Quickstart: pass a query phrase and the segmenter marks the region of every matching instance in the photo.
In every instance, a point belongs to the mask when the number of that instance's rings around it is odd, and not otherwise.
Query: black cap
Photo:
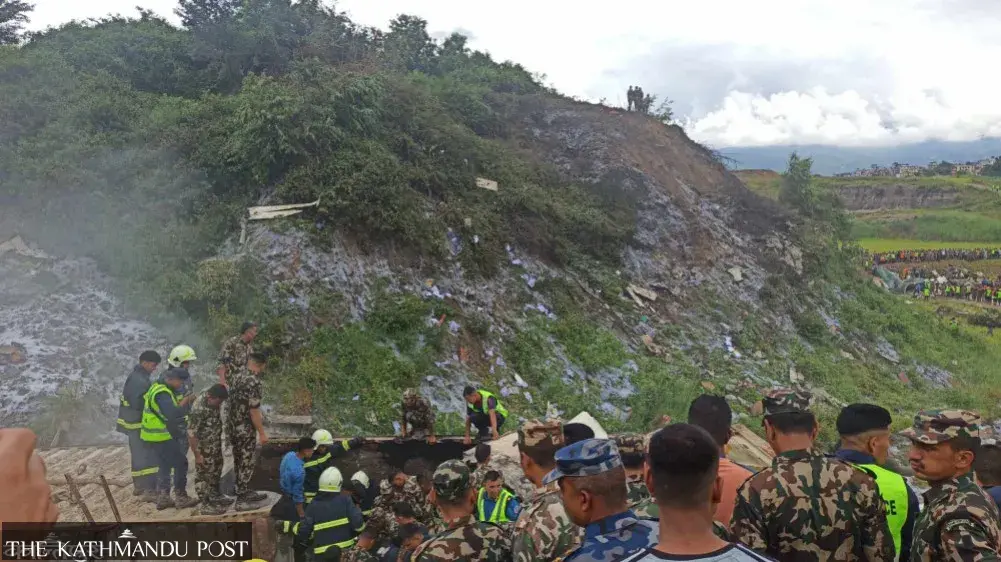
[[[892,418],[889,411],[879,406],[870,404],[851,404],[841,410],[836,422],[836,426],[840,435],[848,436],[861,434],[870,431],[888,429],[892,423]]]

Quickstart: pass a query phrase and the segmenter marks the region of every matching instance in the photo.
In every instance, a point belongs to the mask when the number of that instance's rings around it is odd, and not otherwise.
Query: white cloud
[[[996,102],[1001,79],[992,69],[1001,56],[1001,16],[992,0],[714,0],[691,2],[642,1],[625,4],[607,2],[589,9],[569,0],[510,0],[496,5],[460,0],[341,0],[336,5],[362,24],[383,27],[399,13],[413,13],[428,20],[431,33],[469,30],[472,47],[490,52],[498,60],[512,60],[546,76],[562,92],[587,99],[623,103],[627,86],[639,84],[648,92],[673,98],[693,137],[717,147],[787,143],[882,145],[930,139],[969,140],[983,136],[1001,136],[1001,104]],[[132,13],[136,3],[170,17],[174,0],[40,0],[31,27],[38,29],[70,19],[99,16],[109,12]]]

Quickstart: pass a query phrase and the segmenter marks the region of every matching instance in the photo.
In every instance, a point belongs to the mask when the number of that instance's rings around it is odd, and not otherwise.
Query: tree
[[[189,29],[193,29],[222,23],[232,19],[243,0],[179,0],[179,7],[174,11],[181,19],[183,25]]]
[[[0,45],[8,45],[17,44],[20,39],[20,34],[23,29],[24,25],[30,21],[28,14],[34,9],[34,5],[24,0],[0,0]]]
[[[674,121],[673,104],[673,99],[665,98],[658,106],[653,115],[665,124],[670,124]]]
[[[780,201],[795,208],[808,215],[814,214],[818,201],[818,194],[812,182],[812,158],[800,158],[794,151],[790,156],[788,163],[787,171],[783,174],[780,192]]]
[[[438,51],[438,47],[427,31],[427,21],[419,17],[407,15],[401,15],[390,22],[390,32],[385,36],[383,46],[383,53],[388,66],[396,70],[419,71],[430,74],[433,68]],[[452,48],[456,47],[453,40]]]

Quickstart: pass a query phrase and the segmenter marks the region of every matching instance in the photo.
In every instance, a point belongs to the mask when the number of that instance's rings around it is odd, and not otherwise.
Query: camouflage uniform
[[[368,526],[376,535],[377,542],[391,540],[398,533],[398,528],[393,511],[393,505],[398,502],[406,503],[412,507],[419,522],[427,526],[431,518],[428,512],[427,499],[414,477],[410,476],[406,481],[402,489],[395,488],[389,480],[383,480],[380,484],[380,495],[374,502],[372,513],[369,519]]]
[[[223,365],[227,365],[227,378],[246,369],[247,363],[250,356],[253,352],[253,348],[251,343],[246,343],[242,340],[242,336],[235,336],[225,341],[219,353],[218,362]]]
[[[534,491],[533,496],[523,507],[513,529],[512,551],[514,562],[527,562],[552,560],[578,546],[582,538],[583,529],[577,526],[570,520],[562,503],[559,488],[555,482]],[[550,450],[561,447],[563,443],[562,424],[557,421],[528,421],[518,430],[518,439],[520,450],[531,450],[535,448]]]
[[[508,562],[511,558],[511,550],[509,538],[500,526],[485,522],[478,522],[471,512],[466,518],[451,522],[447,530],[421,544],[416,550],[412,558],[413,562],[452,561]],[[456,460],[450,460],[441,464],[434,473],[433,484],[437,496],[444,500],[455,500],[461,498],[470,491],[470,472],[463,462]]]
[[[249,493],[249,486],[254,470],[254,457],[257,446],[256,430],[251,422],[250,409],[259,408],[262,400],[263,390],[260,378],[251,372],[244,370],[228,379],[230,393],[226,415],[226,432],[230,441],[234,462],[235,490],[238,496]]]
[[[379,562],[378,556],[370,550],[364,550],[354,547],[342,553],[341,562]]]
[[[659,524],[654,521],[638,519],[630,509],[589,523],[585,528],[583,541],[579,547],[558,560],[578,562],[610,562],[656,545],[659,539]],[[543,479],[544,484],[553,484],[564,478],[571,478],[595,476],[622,467],[621,458],[613,439],[587,439],[562,448],[555,454],[556,468]]]
[[[862,560],[891,561],[895,559],[893,541],[886,518],[883,502],[873,478],[850,465],[812,450],[785,451],[773,459],[771,466],[753,475],[739,489],[730,529],[733,540],[780,561]],[[811,395],[802,391],[778,390],[770,393],[763,401],[765,416],[808,411]]]
[[[1001,547],[1001,524],[996,504],[974,481],[972,471],[961,476],[938,482],[930,482],[931,487],[924,495],[924,508],[915,523],[911,553],[911,562],[948,561],[965,562],[998,560]],[[915,442],[935,446],[961,436],[980,437],[980,416],[972,412],[957,410],[920,411],[915,417],[913,427],[901,432]]]
[[[221,495],[219,487],[224,461],[222,449],[222,434],[223,426],[219,407],[211,407],[207,402],[208,395],[204,391],[194,401],[189,417],[188,431],[198,440],[198,451],[204,459],[204,464],[196,466],[197,473],[195,483],[197,496],[204,503],[211,499],[219,499]]]
[[[484,486],[486,473],[492,470],[499,470],[491,466],[490,462],[479,465],[477,467],[471,474],[471,484],[473,488],[477,490]]]
[[[403,395],[402,404],[403,419],[404,423],[409,425],[411,429],[409,436],[415,439],[426,439],[433,431],[435,420],[435,414],[429,400],[419,395],[417,391],[411,388],[406,390]]]
[[[640,519],[659,519],[659,511],[647,487],[642,475],[638,475],[627,476],[627,494],[629,506]],[[646,449],[645,436],[638,434],[624,434],[616,437],[616,444],[621,455],[645,455]]]

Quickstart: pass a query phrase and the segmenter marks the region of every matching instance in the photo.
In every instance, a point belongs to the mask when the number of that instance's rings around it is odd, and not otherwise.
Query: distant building
[[[908,177],[920,175],[925,168],[921,166],[911,165],[900,165],[897,169],[896,177]]]
[[[964,174],[971,175],[978,175],[980,171],[979,166],[974,164],[961,164],[952,166],[952,175]]]

